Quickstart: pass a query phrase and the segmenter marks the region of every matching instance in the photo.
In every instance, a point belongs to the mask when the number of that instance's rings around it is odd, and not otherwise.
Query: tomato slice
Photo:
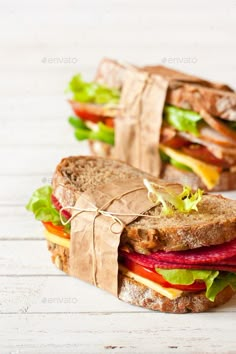
[[[166,281],[163,277],[163,276],[159,274],[155,271],[151,269],[142,266],[130,260],[122,258],[122,262],[121,263],[128,269],[134,273],[159,284],[164,287],[169,288],[173,288],[185,291],[201,291],[206,289],[205,283],[202,281],[195,281],[193,284],[189,285],[184,285],[172,284]]]
[[[45,227],[47,230],[49,232],[58,236],[65,238],[70,239],[70,235],[69,233],[65,231],[65,227],[63,226],[55,225],[50,222],[42,222]]]
[[[178,149],[184,146],[187,146],[191,144],[188,140],[182,137],[178,136],[176,130],[175,130],[172,128],[165,125],[162,125],[161,132],[160,141],[166,145],[173,148]]]
[[[85,121],[87,120],[92,122],[95,123],[101,122],[111,127],[114,127],[114,118],[110,117],[104,116],[104,108],[101,106],[94,104],[87,103],[87,104],[74,101],[70,100],[69,102],[75,114],[83,120]]]

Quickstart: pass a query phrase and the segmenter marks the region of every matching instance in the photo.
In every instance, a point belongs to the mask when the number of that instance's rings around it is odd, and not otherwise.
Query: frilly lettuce
[[[172,214],[175,210],[183,213],[187,213],[193,210],[198,211],[197,205],[202,199],[203,192],[200,188],[194,193],[189,186],[183,186],[181,192],[181,186],[177,184],[161,185],[156,184],[151,182],[144,178],[144,184],[148,191],[148,196],[149,200],[155,204],[162,204],[162,212],[164,215],[168,215]]]

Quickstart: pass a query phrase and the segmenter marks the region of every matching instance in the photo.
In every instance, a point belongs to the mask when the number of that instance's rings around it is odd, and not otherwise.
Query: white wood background
[[[236,297],[223,307],[205,314],[170,315],[146,311],[121,302],[109,295],[77,280],[65,276],[52,266],[42,234],[42,227],[25,211],[24,206],[33,190],[49,181],[55,166],[63,156],[87,153],[87,146],[74,141],[71,130],[66,121],[70,111],[65,101],[63,91],[70,77],[81,70],[87,78],[92,78],[98,62],[104,55],[139,64],[163,63],[182,70],[236,86],[236,25],[235,21],[236,0],[217,1],[156,0],[85,0],[37,0],[0,0],[0,159],[1,163],[0,178],[0,247],[0,353],[147,353],[236,353],[235,329],[236,325]],[[236,198],[236,193],[230,193],[231,197]]]

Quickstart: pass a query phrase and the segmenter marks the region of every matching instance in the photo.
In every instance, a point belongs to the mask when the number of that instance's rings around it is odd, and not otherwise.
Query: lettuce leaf
[[[179,185],[175,184],[165,186],[156,184],[148,181],[147,179],[144,179],[144,184],[148,191],[148,197],[150,201],[157,205],[160,204],[162,205],[162,213],[165,215],[169,215],[173,214],[174,210],[184,213],[188,213],[193,210],[198,211],[197,205],[202,199],[203,192],[200,188],[194,193],[189,186],[183,186],[182,192],[179,192],[181,187]]]
[[[46,222],[51,222],[55,225],[62,225],[59,212],[57,210],[52,204],[51,199],[52,191],[52,187],[50,186],[43,186],[35,191],[32,195],[26,207],[27,210],[33,212],[34,216],[35,216],[36,220],[38,220]]]
[[[218,293],[224,289],[225,287],[230,286],[236,290],[236,273],[221,272],[214,270],[202,270],[180,269],[165,269],[155,268],[156,272],[164,277],[165,280],[172,284],[176,284],[187,285],[193,284],[196,280],[200,280],[205,282],[206,288],[206,296],[210,301],[214,301]]]
[[[86,102],[98,104],[117,104],[120,98],[120,94],[119,90],[113,88],[109,88],[103,85],[99,84],[95,82],[87,82],[83,80],[81,74],[76,74],[71,80],[66,91],[68,93],[72,93],[73,100],[80,102]]]
[[[165,280],[172,284],[176,284],[187,285],[193,284],[197,280],[201,280],[205,282],[206,286],[206,296],[210,301],[214,301],[218,293],[222,290],[228,286],[231,286],[236,291],[236,273],[220,272],[216,270],[202,270],[180,269],[165,269],[155,268],[156,272],[162,275]]]
[[[236,273],[232,273],[230,272],[228,273],[220,273],[218,277],[214,279],[214,280],[211,285],[212,286],[207,287],[207,290],[206,295],[209,300],[214,301],[216,295],[226,287],[230,285],[232,289],[236,290]]]
[[[106,143],[110,145],[114,145],[115,137],[114,128],[106,126],[106,125],[101,122],[98,122],[97,127],[97,129],[95,130],[90,129],[83,120],[78,117],[69,117],[68,121],[73,128],[75,128],[75,132],[74,132],[76,139],[80,141],[85,140],[91,140],[100,141]]]
[[[184,164],[177,161],[171,158],[170,159],[169,161],[172,166],[173,164],[173,166],[183,170],[191,172],[192,170],[192,169]]]
[[[164,118],[168,123],[168,124],[172,126],[176,129],[180,131],[188,132],[196,136],[199,136],[198,122],[202,120],[201,116],[197,113],[193,111],[179,108],[174,106],[169,105],[165,105],[164,110]]]

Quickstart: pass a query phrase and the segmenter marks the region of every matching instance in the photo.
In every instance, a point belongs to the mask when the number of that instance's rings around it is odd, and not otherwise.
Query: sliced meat
[[[178,135],[192,142],[197,144],[206,146],[210,152],[220,159],[224,159],[232,166],[236,164],[236,148],[227,148],[205,140],[198,137],[196,137],[188,133],[184,132],[179,132]]]
[[[213,264],[188,264],[169,263],[163,262],[159,261],[161,262],[156,262],[155,267],[155,268],[168,269],[184,269],[203,270],[216,270],[221,271],[236,272],[236,265]]]
[[[229,258],[228,258],[221,261],[219,261],[219,264],[231,265],[235,265],[236,267],[236,256],[234,256]]]
[[[51,197],[51,199],[52,203],[57,210],[60,211],[60,210],[62,207],[62,206],[58,200],[53,194]],[[64,210],[63,209],[62,214],[66,219],[69,219],[71,216],[72,215],[68,212],[70,211]]]
[[[131,260],[132,261],[145,267],[153,269],[153,268],[172,269],[185,269],[208,270],[216,270],[223,271],[236,272],[236,265],[234,264],[228,264],[227,260],[225,260],[226,265],[222,262],[224,261],[218,263],[213,261],[212,262],[207,264],[197,263],[193,263],[193,264],[185,262],[179,263],[176,261],[170,262],[162,260],[159,260],[153,257],[153,254],[149,256],[142,255],[137,253],[129,253],[122,251],[118,252],[122,258],[123,257]],[[236,263],[234,259],[232,263]],[[178,252],[173,252],[176,253],[180,253]]]
[[[184,146],[188,146],[190,143],[188,140],[178,135],[176,130],[174,128],[167,126],[163,125],[161,129],[160,142],[172,148],[178,149]]]
[[[236,133],[225,124],[222,122],[218,120],[220,119],[215,118],[204,110],[202,110],[201,109],[200,114],[205,121],[214,129],[220,133],[226,136],[230,139],[231,139],[234,144],[236,140]]]
[[[191,145],[187,147],[183,147],[181,150],[187,155],[192,156],[192,157],[197,159],[215,166],[218,166],[224,168],[228,168],[231,166],[226,160],[217,158],[216,156],[209,151],[207,147],[201,145],[195,144],[191,144]]]
[[[161,128],[161,134],[160,139],[162,142],[166,142],[171,140],[176,137],[177,132],[176,131],[175,129],[171,127],[164,124],[163,124]]]
[[[207,124],[203,123],[204,124],[201,124],[199,128],[200,132],[200,138],[216,144],[218,144],[224,147],[236,147],[236,140],[234,141],[230,138],[220,133],[209,126]]]
[[[182,263],[191,264],[208,264],[221,261],[227,259],[231,257],[236,256],[236,239],[219,245],[207,247],[201,247],[197,249],[193,250],[174,252],[164,252],[160,251],[151,254],[151,257],[159,261],[167,262],[172,263],[177,263],[184,264]]]

